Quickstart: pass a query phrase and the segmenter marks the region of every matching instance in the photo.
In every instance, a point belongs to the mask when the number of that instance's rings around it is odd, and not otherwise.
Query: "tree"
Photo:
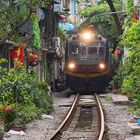
[[[82,28],[84,25],[84,27],[92,24],[97,30],[98,28],[99,33],[102,34],[102,35],[110,40],[115,40],[121,33],[121,27],[118,17],[115,16],[115,18],[117,22],[117,24],[114,23],[116,23],[114,19],[113,21],[113,17],[111,13],[112,12],[116,12],[114,11],[118,10],[116,11],[121,10],[121,4],[119,2],[115,2],[113,6],[113,1],[112,4],[114,9],[111,12],[111,9],[108,3],[104,2],[101,1],[101,2],[97,4],[99,5],[92,5],[81,11],[82,16],[86,18],[86,20],[81,24]],[[116,26],[117,25],[119,26]]]
[[[32,13],[35,12],[42,3],[47,4],[51,2],[51,0],[47,1],[49,0],[10,0],[4,1],[6,0],[0,0],[0,45],[4,43],[7,39],[11,39],[11,37],[16,36],[18,36],[18,31],[20,27],[26,23],[29,19]]]
[[[117,14],[116,12],[115,14],[116,10],[115,8],[112,0],[106,0],[108,4],[109,5],[112,12],[114,12],[113,17],[117,27],[118,31],[120,35],[123,33],[122,27],[118,18]]]

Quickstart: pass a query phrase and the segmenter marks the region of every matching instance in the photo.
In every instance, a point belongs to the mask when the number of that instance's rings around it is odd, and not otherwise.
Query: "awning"
[[[68,31],[73,30],[75,29],[74,25],[70,23],[66,22],[64,23],[59,23],[59,27],[60,29]]]
[[[39,8],[37,12],[39,20],[39,21],[44,19],[45,18],[45,14],[43,10],[40,8]]]
[[[60,19],[66,19],[66,16],[62,15],[58,15],[60,16]]]
[[[54,3],[56,4],[60,4],[61,2],[61,0],[55,0]]]

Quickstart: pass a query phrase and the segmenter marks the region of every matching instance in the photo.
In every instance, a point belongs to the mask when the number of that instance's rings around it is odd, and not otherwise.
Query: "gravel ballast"
[[[130,118],[130,115],[126,112],[126,108],[128,108],[128,105],[116,104],[111,101],[113,100],[108,101],[104,98],[100,98],[104,109],[106,114],[106,119],[105,117],[106,124],[108,128],[108,136],[109,140],[124,140],[128,138],[133,137],[132,134],[130,127],[128,127],[128,122]],[[110,96],[111,98],[112,93],[108,94],[105,96]]]
[[[50,115],[50,117],[44,117],[44,119],[35,121],[27,125],[26,128],[25,134],[24,136],[18,135],[14,135],[6,133],[4,139],[5,140],[47,140],[50,135],[55,131],[57,127],[65,116],[65,114],[69,108],[69,103],[70,105],[74,97],[74,95],[70,96],[69,97],[66,93],[62,92],[63,93],[54,93],[53,95],[54,103],[54,107],[53,111]],[[124,140],[132,137],[131,130],[127,125],[129,120],[129,114],[124,110],[129,106],[127,105],[118,105],[114,104],[111,100],[109,101],[102,97],[101,98],[101,99],[104,109],[106,113],[106,124],[108,128],[108,136],[109,140]],[[111,94],[106,94],[103,96],[111,96],[112,92]]]

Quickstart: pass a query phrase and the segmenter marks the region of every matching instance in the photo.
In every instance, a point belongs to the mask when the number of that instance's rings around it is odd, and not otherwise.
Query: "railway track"
[[[81,95],[77,94],[67,114],[62,122],[57,129],[52,135],[49,139],[48,137],[47,140],[103,140],[105,128],[104,121],[104,116],[103,112],[102,107],[99,100],[97,95]]]

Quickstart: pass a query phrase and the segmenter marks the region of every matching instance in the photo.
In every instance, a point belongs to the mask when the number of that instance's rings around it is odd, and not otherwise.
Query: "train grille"
[[[75,71],[75,72],[82,73],[99,73],[103,71],[101,70],[100,70],[97,64],[95,65],[77,65],[77,67]]]

